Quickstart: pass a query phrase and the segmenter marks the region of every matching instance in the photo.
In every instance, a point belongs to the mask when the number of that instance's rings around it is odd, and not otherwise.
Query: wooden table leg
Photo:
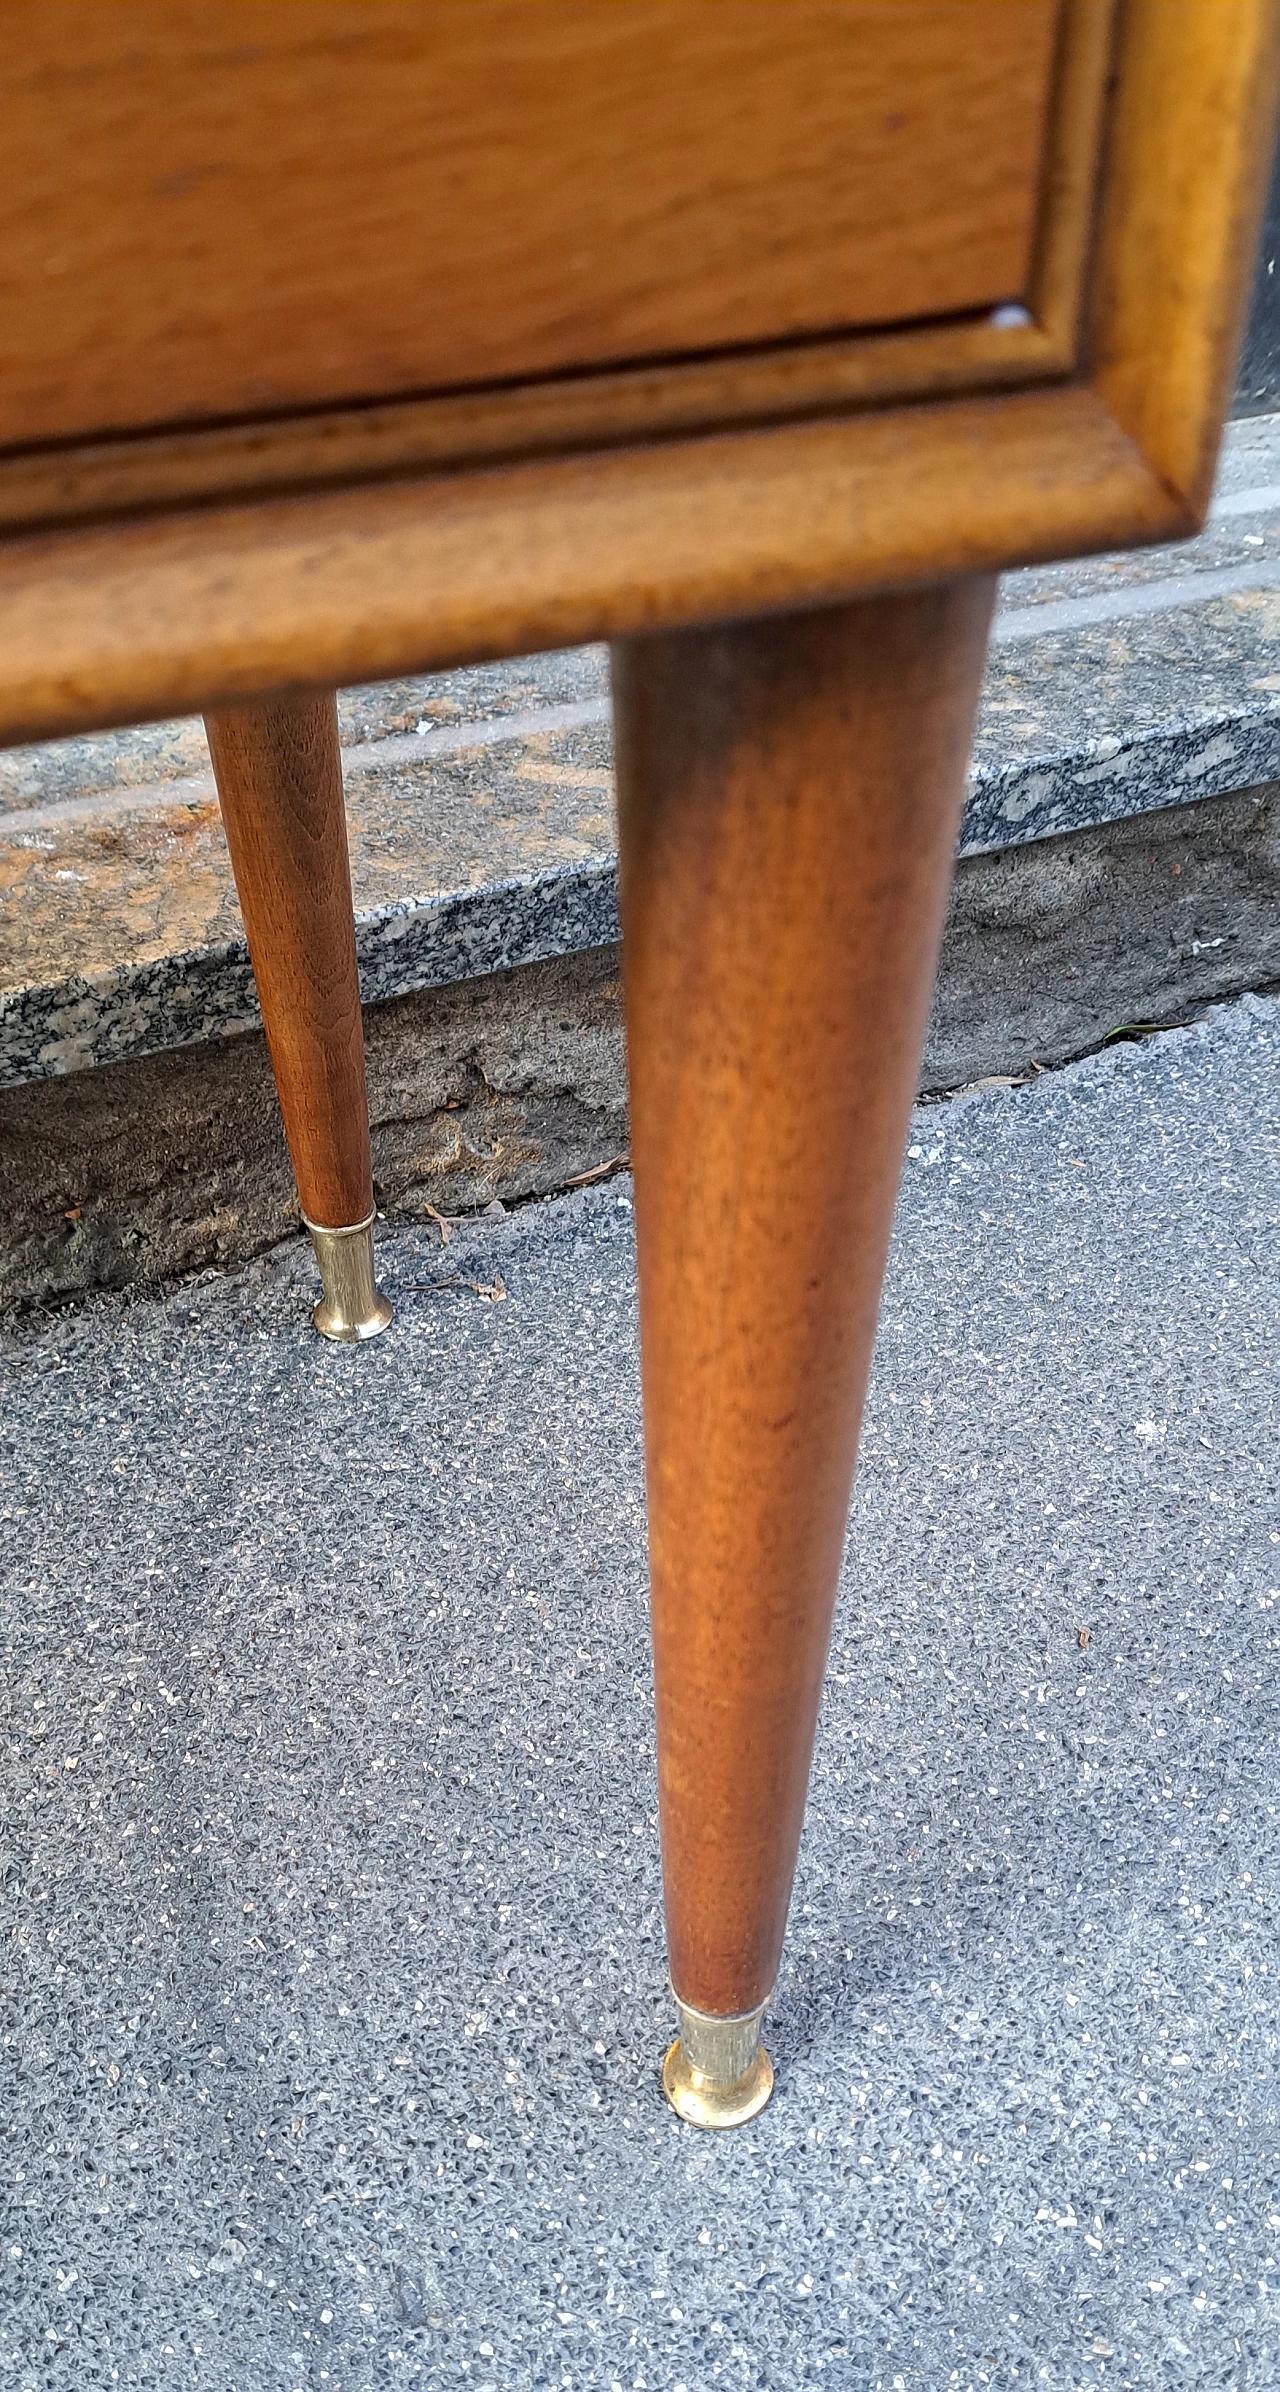
[[[361,1014],[335,698],[327,694],[284,697],[207,714],[205,726],[302,1211],[315,1247],[324,1295],[313,1316],[320,1333],[344,1343],[373,1336],[391,1321],[391,1307],[375,1284],[372,1239],[374,1205]]]
[[[624,947],[641,1313],[661,1823],[671,1973],[683,2030],[663,2075],[677,2110],[703,2124],[734,2125],[764,2105],[773,2079],[758,2027],[780,1963],[883,1269],[944,915],[994,584],[977,579],[801,616],[633,640],[614,649]]]

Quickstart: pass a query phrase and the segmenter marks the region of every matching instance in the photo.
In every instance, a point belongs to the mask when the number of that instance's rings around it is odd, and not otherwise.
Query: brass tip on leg
[[[743,2125],[765,2108],[773,2089],[773,2067],[758,2034],[764,2006],[734,2017],[715,2017],[690,2008],[676,1997],[681,2033],[667,2053],[662,2070],[663,2090],[679,2117],[699,2127],[721,2130]]]
[[[327,1228],[307,1221],[319,1269],[323,1294],[313,1313],[314,1326],[320,1334],[336,1342],[359,1342],[376,1336],[393,1320],[392,1306],[377,1285],[374,1273],[372,1226],[375,1215],[371,1212],[365,1220],[347,1227]]]

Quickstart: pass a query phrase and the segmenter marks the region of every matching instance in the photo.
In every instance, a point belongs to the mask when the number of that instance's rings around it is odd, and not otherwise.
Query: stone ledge
[[[961,843],[963,857],[1003,851],[1280,779],[1280,417],[1230,426],[1211,526],[1189,546],[1007,576],[983,697]],[[604,655],[588,650],[344,693],[341,702],[362,984],[369,1005],[602,947],[618,936]],[[12,751],[0,758],[0,885],[4,890],[0,983],[0,1086],[61,1075],[236,1033],[257,1023],[255,998],[199,723],[180,723]]]
[[[1019,1076],[1086,1051],[1126,1024],[1184,1020],[1213,1000],[1280,979],[1280,791],[1264,790],[1213,799],[964,860],[958,872],[926,1050],[923,1087],[935,1093],[996,1074]],[[67,1300],[99,1286],[141,1283],[263,1252],[298,1224],[297,1205],[262,1034],[247,1032],[0,1091],[0,1306]],[[617,949],[600,948],[390,1000],[365,1016],[377,1202],[387,1217],[410,1220],[543,1194],[618,1157],[627,1147],[625,1064]]]

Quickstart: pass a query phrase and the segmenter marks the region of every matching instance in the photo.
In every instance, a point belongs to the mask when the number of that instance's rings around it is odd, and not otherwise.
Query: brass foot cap
[[[372,1234],[373,1212],[362,1222],[334,1229],[307,1222],[322,1282],[322,1298],[313,1311],[313,1325],[321,1335],[334,1342],[362,1342],[379,1334],[393,1319],[393,1308],[375,1281]]]
[[[347,1319],[329,1298],[323,1298],[313,1309],[313,1324],[318,1333],[333,1342],[363,1342],[380,1334],[394,1319],[393,1307],[381,1290],[376,1290],[372,1306],[360,1319]]]
[[[772,2065],[763,2044],[759,2044],[745,2071],[728,2085],[706,2074],[691,2063],[679,2038],[667,2052],[662,2071],[663,2088],[669,2103],[681,2118],[694,2125],[710,2129],[728,2129],[743,2125],[762,2111],[772,2095],[774,2080]]]
[[[774,2082],[771,2063],[758,2034],[764,2006],[736,2016],[711,2016],[684,2003],[676,1996],[682,2034],[667,2053],[663,2069],[663,2087],[670,2104],[683,2119],[701,2127],[721,2129],[739,2126],[758,2114],[769,2100]]]

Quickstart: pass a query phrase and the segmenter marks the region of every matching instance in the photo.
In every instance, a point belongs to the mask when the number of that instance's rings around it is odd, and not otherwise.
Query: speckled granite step
[[[368,1002],[607,942],[617,934],[604,652],[584,651],[342,693],[340,711],[363,990]],[[243,1030],[260,1018],[201,725],[192,719],[0,754],[0,1086]]]
[[[1230,427],[1212,522],[1192,545],[1011,575],[1004,582],[976,744],[961,852],[979,855],[1280,779],[1280,415]],[[340,700],[362,979],[367,1002],[608,945],[617,935],[606,659],[596,648],[345,692]],[[0,753],[0,1087],[216,1038],[256,1024],[257,1009],[201,726],[182,721]]]

